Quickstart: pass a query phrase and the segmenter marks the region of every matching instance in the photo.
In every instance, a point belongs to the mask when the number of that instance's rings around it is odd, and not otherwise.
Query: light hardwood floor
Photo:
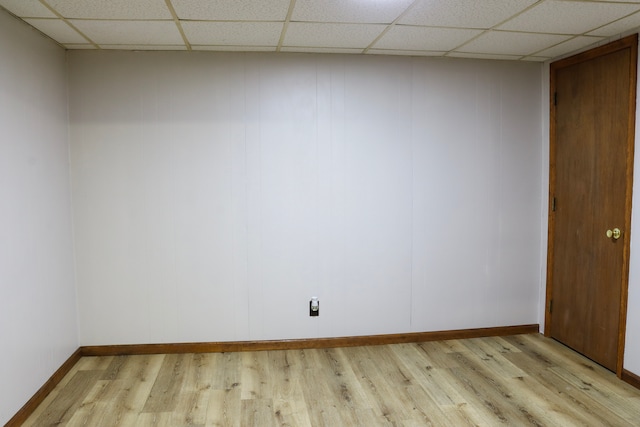
[[[351,348],[224,353],[94,357],[83,357],[25,423],[29,426],[65,425],[70,426],[286,426],[496,426],[640,426],[640,391],[616,378],[612,373],[552,340],[537,334]]]

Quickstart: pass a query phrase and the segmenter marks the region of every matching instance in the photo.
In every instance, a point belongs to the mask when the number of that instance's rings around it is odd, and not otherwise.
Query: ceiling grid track
[[[183,40],[188,51],[192,51],[192,47],[186,35],[173,5],[170,0],[165,0],[168,9],[172,16],[178,30]]]
[[[385,28],[381,34],[372,41],[372,43],[365,48],[362,53],[367,54],[370,49],[381,39],[382,39],[387,32],[394,26],[415,7],[420,0],[415,0],[412,4],[390,24]]]
[[[101,49],[101,47],[89,37],[81,31],[67,19],[63,16],[55,9],[48,4],[46,0],[39,0],[41,4],[49,10],[72,29],[84,38],[96,49]]]
[[[296,2],[296,0],[291,0],[289,6],[287,13],[287,15],[284,22],[282,31],[276,48],[276,52],[280,52],[282,47],[291,18]]]

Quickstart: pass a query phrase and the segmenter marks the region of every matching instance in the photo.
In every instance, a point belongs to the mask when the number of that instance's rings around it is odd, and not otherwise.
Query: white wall
[[[394,333],[537,323],[541,269],[541,209],[543,189],[542,64],[435,59],[318,55],[88,52],[70,52],[70,125],[81,344],[254,340]],[[320,318],[308,317],[308,299],[315,294],[320,298]]]
[[[78,347],[77,317],[72,246],[69,166],[66,68],[64,51],[52,42],[0,10],[0,339],[2,346],[0,353],[0,425],[8,421]]]
[[[634,373],[640,376],[640,251],[638,247],[640,239],[640,194],[640,156],[638,147],[640,147],[640,134],[636,128],[636,150],[634,170],[634,195],[633,200],[631,246],[630,259],[630,269],[628,302],[627,325],[625,347],[624,369]],[[636,123],[640,123],[640,117],[636,117]]]
[[[640,131],[638,126],[640,123],[640,105],[636,105],[636,124],[634,174],[634,188],[632,218],[632,224],[630,260],[627,324],[625,347],[624,368],[629,371],[634,373],[640,376],[640,249],[638,249],[640,238]],[[640,95],[640,86],[636,91]]]

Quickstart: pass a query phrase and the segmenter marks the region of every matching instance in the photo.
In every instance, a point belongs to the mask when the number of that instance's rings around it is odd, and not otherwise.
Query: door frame
[[[628,109],[629,120],[628,127],[626,169],[626,183],[624,227],[624,239],[621,288],[616,375],[621,379],[623,372],[627,310],[631,227],[631,215],[633,188],[633,176],[635,133],[637,73],[638,43],[638,34],[634,34],[599,47],[557,61],[550,64],[550,85],[549,108],[550,112],[549,127],[549,188],[547,274],[544,336],[551,336],[551,300],[553,293],[553,273],[555,218],[553,208],[553,202],[556,186],[556,112],[555,99],[557,70],[615,52],[624,49],[630,49],[630,90],[631,94]]]

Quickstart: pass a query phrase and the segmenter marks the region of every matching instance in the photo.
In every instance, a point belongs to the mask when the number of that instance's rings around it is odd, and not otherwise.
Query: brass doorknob
[[[610,230],[610,229],[606,231],[606,234],[608,238],[612,238],[615,240],[619,239],[621,236],[621,230],[617,228],[612,229],[614,230]]]

